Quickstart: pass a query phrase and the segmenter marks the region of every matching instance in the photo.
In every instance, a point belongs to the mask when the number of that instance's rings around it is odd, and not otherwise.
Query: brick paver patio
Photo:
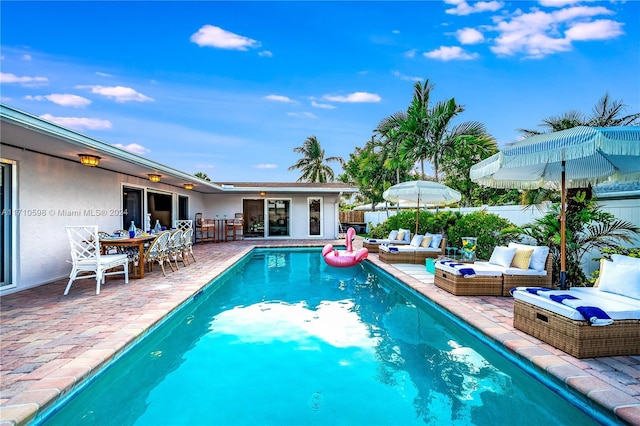
[[[27,424],[42,410],[48,408],[80,382],[93,374],[170,312],[177,308],[201,288],[240,259],[254,247],[293,246],[323,246],[326,240],[246,240],[219,244],[196,244],[194,249],[197,262],[163,276],[158,265],[141,280],[131,280],[126,286],[120,277],[108,280],[99,295],[95,296],[95,280],[89,279],[75,281],[68,296],[62,296],[67,279],[58,280],[49,284],[2,297],[0,301],[0,426]],[[389,272],[433,301],[469,323],[500,344],[507,350],[517,354],[545,373],[559,378],[566,386],[586,395],[593,404],[615,413],[623,423],[640,425],[640,356],[602,358],[578,360],[513,328],[512,323],[513,299],[500,297],[456,297],[391,265],[379,261],[377,255],[371,253],[370,261]]]

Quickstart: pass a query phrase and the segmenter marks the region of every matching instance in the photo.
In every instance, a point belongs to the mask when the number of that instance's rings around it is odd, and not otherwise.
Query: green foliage
[[[620,246],[615,246],[617,247],[603,248],[601,251],[602,256],[592,259],[599,262],[602,258],[603,259],[611,260],[611,254],[619,254],[635,258],[640,258],[640,248],[628,248]],[[591,286],[594,285],[599,276],[600,271],[599,269],[592,272],[590,277],[588,281]]]
[[[620,242],[630,243],[640,230],[639,228],[630,223],[616,219],[614,215],[601,210],[593,199],[584,191],[576,191],[574,195],[568,198],[566,217],[566,268],[568,284],[572,286],[585,286],[590,282],[582,270],[582,261],[585,255],[592,251],[610,249],[618,246]],[[553,281],[555,285],[559,285],[560,259],[561,255],[560,204],[554,204],[549,213],[535,221],[520,228],[514,228],[507,231],[512,236],[525,235],[535,240],[538,245],[548,245],[553,256]]]
[[[515,226],[511,222],[494,214],[483,211],[477,211],[475,212],[463,215],[449,228],[447,233],[450,246],[460,248],[463,237],[477,237],[477,243],[476,256],[480,259],[489,259],[493,251],[496,246],[505,244],[510,238],[504,236],[501,232],[503,229]]]
[[[449,241],[449,245],[453,247],[461,247],[462,237],[478,237],[477,258],[488,259],[496,245],[504,244],[505,240],[500,231],[505,228],[514,226],[511,222],[496,215],[482,211],[463,215],[457,212],[448,211],[435,213],[427,211],[419,211],[418,234],[433,233],[441,233],[446,235]],[[386,238],[390,231],[402,228],[415,232],[415,225],[416,215],[415,211],[406,211],[392,217],[372,228],[370,234],[372,238]]]

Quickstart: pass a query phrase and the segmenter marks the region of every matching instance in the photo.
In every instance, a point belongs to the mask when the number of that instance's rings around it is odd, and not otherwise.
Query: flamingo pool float
[[[368,248],[362,248],[355,252],[353,250],[352,241],[355,236],[355,232],[354,228],[348,228],[346,236],[346,250],[335,250],[331,244],[325,245],[322,251],[322,255],[326,263],[331,266],[338,267],[349,267],[357,265],[368,257]]]

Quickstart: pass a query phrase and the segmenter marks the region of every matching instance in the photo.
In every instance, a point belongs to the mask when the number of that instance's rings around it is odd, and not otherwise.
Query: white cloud
[[[254,168],[261,169],[275,169],[279,167],[275,164],[267,163],[265,164],[258,164],[254,165]]]
[[[314,114],[310,112],[288,112],[287,114],[288,116],[306,118],[310,118],[314,119],[318,117]]]
[[[133,143],[131,144],[126,145],[120,144],[114,144],[115,147],[125,150],[134,154],[140,155],[144,155],[149,153],[152,151],[151,150],[144,147],[144,146],[137,144]]]
[[[484,41],[484,35],[479,31],[473,28],[464,28],[456,31],[456,36],[461,44],[475,44]]]
[[[581,41],[592,40],[603,40],[616,37],[619,35],[623,34],[622,28],[622,24],[618,22],[610,20],[596,20],[592,22],[577,23],[566,31],[565,34],[568,39]]]
[[[130,101],[145,102],[154,101],[154,99],[142,94],[131,88],[120,86],[111,86],[90,85],[86,86],[76,86],[76,88],[85,89],[90,89],[92,93],[104,96],[115,101],[115,102],[122,103]]]
[[[41,118],[71,129],[78,130],[100,130],[111,129],[112,125],[108,120],[104,120],[93,118],[71,117],[55,117],[49,114],[40,115]]]
[[[573,4],[583,2],[589,0],[538,0],[539,4],[543,6],[550,7],[562,7]]]
[[[280,95],[271,94],[264,97],[264,99],[272,101],[288,103],[295,103],[295,101],[286,96]]]
[[[25,98],[28,100],[35,100],[40,101],[47,100],[51,102],[62,106],[80,108],[85,107],[91,104],[90,100],[83,97],[71,94],[49,94],[51,95],[37,96],[26,96]]]
[[[265,51],[258,52],[258,55],[262,57],[273,57],[273,53],[272,52],[268,50],[263,50]]]
[[[48,78],[44,77],[17,76],[11,73],[4,73],[0,72],[0,83],[4,83],[8,84],[15,83],[26,86],[30,86],[46,84],[48,82]]]
[[[25,54],[22,56],[22,60],[26,61],[30,61],[32,60],[32,56],[27,54]]]
[[[204,25],[195,33],[191,36],[190,40],[202,47],[211,47],[230,50],[235,50],[246,51],[250,48],[256,48],[261,46],[260,42],[225,30],[219,27],[211,25]]]
[[[494,12],[498,10],[503,7],[503,3],[499,1],[479,1],[471,5],[466,1],[464,0],[445,0],[445,4],[455,5],[454,8],[447,9],[444,11],[448,14],[457,15],[467,15],[475,13],[486,12],[490,11]]]
[[[408,58],[414,58],[417,52],[417,49],[412,49],[404,53],[404,56]]]
[[[395,29],[391,31],[393,32],[391,33],[396,34],[400,34],[400,30]]]
[[[469,53],[465,51],[459,46],[441,46],[440,48],[432,51],[423,53],[425,57],[433,59],[438,59],[443,61],[456,60],[471,60],[477,58],[479,55],[476,53]]]
[[[410,76],[403,74],[396,70],[392,71],[392,74],[402,80],[407,81],[422,81],[423,79],[422,77],[412,76]]]
[[[336,106],[329,104],[321,103],[315,102],[317,101],[312,101],[311,104],[313,107],[325,109],[335,109],[336,107]]]
[[[609,15],[614,12],[604,7],[574,6],[548,12],[537,9],[527,13],[519,11],[511,18],[496,18],[497,23],[493,29],[499,33],[495,40],[495,45],[490,48],[495,54],[509,56],[521,53],[533,58],[540,58],[547,55],[571,50],[573,40],[598,40],[614,38],[623,33],[622,24],[611,20],[592,20],[593,17],[600,15]]]
[[[112,77],[112,75],[106,73],[100,72],[96,72],[96,75],[104,77]]]
[[[379,102],[382,98],[378,95],[365,92],[355,92],[348,95],[324,95],[322,99],[333,102],[350,103],[366,103]]]

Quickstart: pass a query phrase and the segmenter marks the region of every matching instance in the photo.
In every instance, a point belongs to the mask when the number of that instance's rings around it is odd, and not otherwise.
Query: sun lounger
[[[468,263],[459,263],[452,261],[454,263],[443,263],[444,261],[437,261],[435,265],[435,273],[434,284],[439,287],[457,296],[465,296],[488,295],[498,296],[502,295],[502,272],[494,266],[490,265],[479,265]]]
[[[444,255],[447,243],[446,238],[439,237],[434,244],[436,247],[431,247],[431,238],[425,241],[427,246],[422,246],[422,242],[425,236],[419,235],[413,237],[409,245],[401,245],[391,244],[387,246],[380,246],[379,251],[379,259],[387,263],[401,263],[424,264],[426,258],[437,258]]]
[[[391,244],[396,245],[409,245],[411,241],[411,231],[401,229],[397,231],[391,231],[388,237],[384,239],[366,238],[363,241],[363,247],[368,249],[369,253],[378,253],[380,245],[387,245]],[[398,235],[401,231],[405,231],[402,234],[400,239],[398,239]]]
[[[640,355],[640,259],[638,266],[617,265],[609,261],[601,270],[601,280],[598,288],[574,288],[567,290],[536,289],[531,287],[519,287],[513,290],[514,304],[514,327],[551,345],[577,358],[609,356]],[[587,314],[589,318],[585,318],[585,307],[597,308],[596,312],[602,311],[612,321],[602,320]],[[558,296],[571,296],[569,305],[564,299],[559,303]]]

